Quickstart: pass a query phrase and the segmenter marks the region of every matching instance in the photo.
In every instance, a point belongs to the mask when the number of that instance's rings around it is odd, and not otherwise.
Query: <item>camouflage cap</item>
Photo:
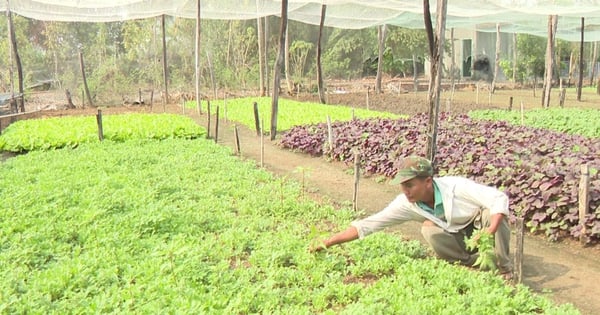
[[[405,182],[416,177],[426,177],[433,176],[433,168],[431,162],[427,159],[422,157],[416,156],[410,156],[403,159],[400,163],[398,170],[394,179],[389,183],[393,185],[397,185]]]

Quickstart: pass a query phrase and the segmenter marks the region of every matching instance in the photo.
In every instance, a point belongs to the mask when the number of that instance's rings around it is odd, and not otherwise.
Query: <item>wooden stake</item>
[[[370,104],[370,98],[369,100],[370,92],[370,86],[368,86],[366,97],[366,109],[369,110]]]
[[[216,144],[218,140],[219,122],[219,106],[217,106],[216,111],[215,131],[215,138],[214,140]]]
[[[331,119],[329,115],[327,115],[327,119],[328,135],[328,148],[330,152],[333,152],[333,137],[332,128]]]
[[[260,124],[258,107],[257,102],[254,102],[253,105],[254,114],[255,122],[255,127],[257,134],[257,136],[260,136],[261,130]]]
[[[518,217],[516,221],[516,244],[515,248],[514,275],[515,277],[513,281],[516,284],[522,283],[522,271],[523,261],[524,253],[523,255],[524,235],[524,220],[522,217]]]
[[[512,111],[513,103],[513,96],[510,96],[509,101],[509,105],[508,110],[511,111]]]
[[[359,183],[360,171],[360,153],[355,153],[354,158],[354,179],[353,202],[353,211],[357,211],[358,207],[357,206],[357,200]]]
[[[524,105],[522,101],[521,101],[520,105],[521,117],[521,125],[524,125]]]
[[[101,109],[98,109],[98,112],[96,116],[97,120],[98,132],[98,136],[100,141],[103,141],[103,130],[102,117],[102,113]]]
[[[238,126],[236,125],[234,125],[234,132],[235,144],[236,154],[239,156],[241,156],[240,142],[239,137]]]
[[[210,100],[207,100],[207,136],[205,137],[210,138],[211,120],[211,111]]]
[[[585,237],[586,229],[585,222],[585,218],[587,214],[589,205],[589,185],[590,187],[589,178],[589,165],[584,163],[581,167],[581,175],[579,187],[579,223],[581,226],[580,242],[584,242],[586,238]]]
[[[260,146],[261,150],[260,165],[261,168],[264,167],[264,128],[264,122],[265,121],[261,120],[260,133]]]

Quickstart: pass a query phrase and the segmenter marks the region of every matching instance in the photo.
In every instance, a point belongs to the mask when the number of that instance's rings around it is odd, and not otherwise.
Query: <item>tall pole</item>
[[[167,57],[166,34],[165,27],[165,16],[164,13],[161,17],[162,39],[162,52],[163,56],[162,60],[163,66],[163,72],[164,92],[164,96],[163,100],[164,102],[163,106],[164,105],[168,104],[168,80]]]
[[[279,53],[276,62],[274,73],[272,102],[271,113],[271,122],[270,139],[274,140],[276,136],[277,130],[278,99],[279,94],[280,90],[281,70],[283,66],[285,55],[284,57],[285,49],[285,38],[287,26],[287,22],[288,0],[282,0],[281,19],[280,29],[279,44]]]
[[[7,0],[7,12],[9,32],[10,41],[12,49],[12,55],[14,55],[15,61],[17,67],[17,71],[19,88],[19,94],[18,98],[19,102],[19,108],[21,112],[25,112],[24,100],[23,79],[23,75],[22,66],[18,50],[16,36],[13,23],[12,14],[11,9],[10,11],[9,1]],[[14,99],[14,82],[11,90],[12,96]],[[12,81],[12,74],[11,76],[11,83]],[[12,68],[12,62],[11,64],[11,70]]]
[[[317,52],[316,56],[317,60],[317,81],[320,103],[325,104],[326,102],[322,69],[322,65],[321,61],[322,53],[322,37],[325,18],[326,14],[326,10],[327,6],[323,4],[321,7],[321,13],[319,29],[319,33],[317,45]]]
[[[427,158],[432,162],[435,168],[435,156],[437,149],[436,144],[437,140],[438,122],[441,89],[443,53],[445,37],[445,23],[447,8],[447,0],[437,0],[437,8],[436,33],[433,35],[433,29],[431,24],[429,2],[428,0],[424,0],[425,18],[425,24],[428,31],[428,35],[430,46],[431,67],[430,76],[430,81],[428,94],[429,114],[427,154]],[[429,16],[429,22],[427,19]]]
[[[583,82],[583,78],[584,56],[584,17],[582,17],[581,20],[581,35],[580,48],[579,73],[579,77],[577,89],[577,101],[581,101],[582,88]]]
[[[202,112],[201,108],[200,83],[200,58],[201,36],[201,0],[197,0],[196,28],[195,30],[196,34],[195,49],[195,89],[198,112],[200,115]],[[166,78],[165,80],[165,85],[166,83]],[[166,84],[165,86],[165,91],[166,89]]]
[[[257,29],[258,37],[259,69],[259,95],[262,97],[266,95],[265,73],[264,58],[263,59],[264,54],[263,52],[265,48],[265,44],[264,40],[265,36],[263,28],[262,17],[258,16],[259,10],[258,4],[259,2],[258,0],[256,1],[257,11]]]

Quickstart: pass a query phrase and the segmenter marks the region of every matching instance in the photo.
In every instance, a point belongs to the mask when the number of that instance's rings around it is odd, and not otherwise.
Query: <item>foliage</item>
[[[329,77],[346,79],[360,77],[363,71],[362,67],[357,69],[356,65],[361,65],[370,58],[377,55],[377,39],[376,30],[372,28],[371,29],[355,30],[335,29],[328,40],[324,53],[323,60],[323,66],[325,75]]]
[[[497,268],[495,261],[496,256],[494,250],[495,246],[494,239],[494,235],[491,234],[483,230],[475,230],[471,237],[465,240],[466,248],[469,250],[477,250],[479,254],[473,266],[479,266],[483,270],[496,270]]]
[[[557,108],[552,108],[548,109],[535,109],[524,111],[523,117],[519,111],[489,110],[480,110],[470,111],[469,116],[474,119],[497,120],[503,120],[515,125],[521,124],[521,116],[523,120],[524,125],[537,128],[548,129],[571,134],[580,135],[591,138],[600,138],[600,124],[590,122],[600,121],[600,111],[595,109]]]
[[[239,161],[226,149],[206,140],[171,139],[160,141],[142,139],[123,142],[108,141],[84,144],[73,150],[37,151],[10,159],[1,164],[0,197],[2,201],[0,228],[0,279],[1,313],[57,313],[70,314],[103,313],[135,314],[146,313],[234,314],[267,313],[303,314],[316,313],[472,313],[514,313],[579,314],[570,304],[555,306],[546,298],[532,294],[527,287],[506,287],[499,278],[457,267],[436,259],[422,259],[424,251],[417,241],[401,242],[396,235],[379,233],[357,243],[314,255],[305,250],[309,240],[304,237],[313,226],[322,229],[348,224],[354,214],[349,209],[337,210],[330,206],[299,199],[298,183],[277,178],[249,163]]]
[[[521,80],[532,77],[543,77],[544,74],[545,64],[546,39],[542,37],[526,34],[517,34],[517,41],[518,56],[517,61],[517,78]],[[512,63],[502,62],[501,63],[502,70],[510,77],[512,77]]]
[[[440,118],[436,159],[440,175],[463,175],[485,184],[498,187],[508,195],[511,201],[511,215],[523,216],[532,232],[543,231],[551,241],[567,237],[582,237],[590,244],[600,242],[600,179],[597,174],[600,163],[600,142],[595,138],[589,138],[529,127],[511,125],[502,121],[475,121],[464,115],[451,115],[443,113]],[[407,119],[376,119],[339,122],[333,125],[334,148],[327,155],[328,159],[343,161],[349,165],[353,164],[353,151],[358,150],[361,155],[361,167],[366,174],[378,174],[392,178],[397,171],[395,163],[399,157],[417,154],[425,156],[428,115],[420,114]],[[294,127],[282,136],[280,143],[284,147],[318,156],[323,154],[323,147],[327,140],[327,125],[321,124]],[[590,210],[583,223],[578,221],[578,188],[580,176],[579,164],[589,163],[591,169],[590,186]],[[586,233],[582,234],[582,223],[586,225]]]
[[[278,106],[278,130],[287,130],[297,125],[309,124],[324,121],[329,116],[332,121],[346,121],[352,119],[353,115],[358,118],[377,117],[386,117],[393,118],[399,116],[394,114],[374,111],[359,108],[355,109],[343,106],[323,105],[325,104],[302,102],[280,98]],[[236,99],[211,101],[211,110],[213,114],[216,110],[217,105],[220,109],[220,115],[226,119],[238,122],[246,126],[251,129],[255,129],[255,121],[253,103],[256,102],[258,107],[260,123],[263,123],[263,129],[266,133],[270,131],[271,108],[271,98],[267,97],[253,97]],[[204,101],[200,104],[206,112],[208,103]],[[188,102],[186,106],[190,107],[196,106],[196,102]]]
[[[73,148],[83,143],[98,141],[97,121],[94,116],[71,116],[69,117],[58,117],[41,119],[21,120],[9,125],[0,136],[0,150],[14,152],[55,149],[64,147]],[[170,114],[124,114],[120,115],[103,115],[103,129],[104,139],[116,141],[121,141],[146,138],[151,139],[183,138],[196,138],[205,134],[205,130],[188,117]]]

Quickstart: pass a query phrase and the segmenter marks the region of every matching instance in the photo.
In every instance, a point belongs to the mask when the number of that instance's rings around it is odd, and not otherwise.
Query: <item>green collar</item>
[[[418,206],[422,209],[430,213],[435,215],[437,217],[442,217],[443,219],[444,214],[444,210],[441,192],[440,191],[436,183],[434,182],[433,181],[434,197],[434,207],[433,209],[423,202],[420,201],[416,202],[417,206]]]

